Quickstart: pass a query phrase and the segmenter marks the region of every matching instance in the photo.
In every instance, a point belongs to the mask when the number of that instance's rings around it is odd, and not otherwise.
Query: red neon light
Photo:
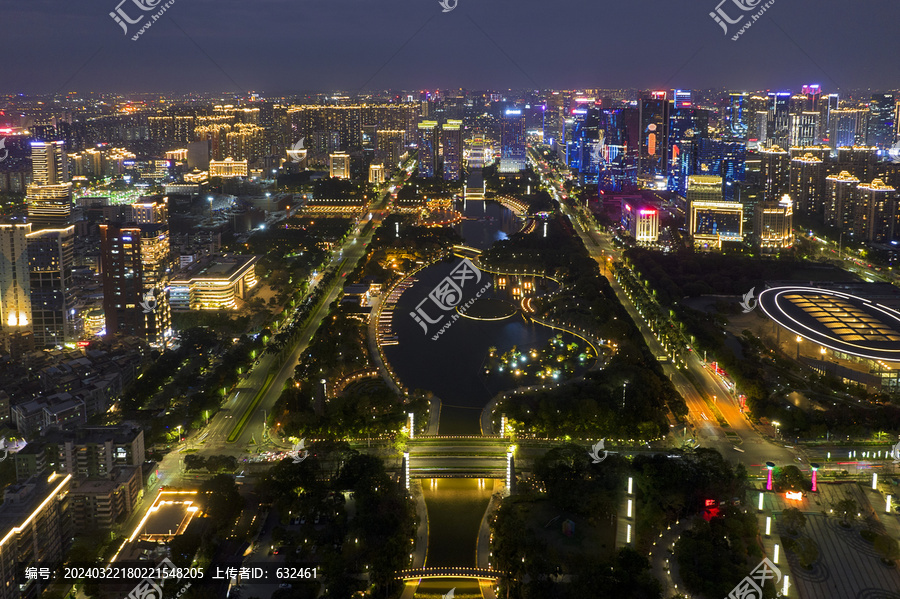
[[[78,347],[85,347],[89,346],[90,342],[86,341],[81,341],[77,342],[77,344]]]

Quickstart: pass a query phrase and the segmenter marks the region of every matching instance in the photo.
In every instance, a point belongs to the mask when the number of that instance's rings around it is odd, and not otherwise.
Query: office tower
[[[801,156],[797,156],[791,160],[790,175],[790,193],[796,207],[797,213],[805,217],[810,215],[823,216],[824,209],[825,180],[827,176],[826,163],[820,158],[812,154],[808,153]]]
[[[868,110],[850,109],[837,109],[830,112],[830,145],[833,150],[842,147],[860,145],[866,145],[868,116]]]
[[[462,174],[463,138],[462,121],[450,119],[442,128],[443,160],[443,180],[456,181],[460,179]]]
[[[725,135],[742,140],[747,140],[750,127],[751,118],[750,105],[750,96],[746,93],[731,93],[728,98],[728,102],[724,109],[724,113],[722,121]]]
[[[69,511],[69,493],[72,476],[53,473],[49,476],[39,474],[21,483],[14,484],[6,488],[0,509],[0,599],[14,599],[40,596],[51,584],[41,578],[24,580],[19,583],[23,568],[63,562],[70,549],[73,533]]]
[[[387,172],[391,172],[399,166],[401,162],[401,157],[405,152],[405,148],[406,130],[388,130],[380,129],[376,131],[376,159],[381,161],[385,164]]]
[[[897,220],[900,216],[900,195],[897,190],[884,184],[882,180],[876,179],[868,184],[859,184],[856,190],[853,213],[853,221],[852,234],[854,238],[860,241],[883,243],[888,243],[900,236],[900,230],[897,226]]]
[[[790,147],[803,147],[816,145],[818,143],[820,114],[816,112],[808,111],[790,115],[789,119],[790,123],[789,140]]]
[[[832,111],[839,109],[840,105],[840,98],[839,94],[834,93],[832,94],[820,96],[819,100],[818,109],[820,113],[820,135],[819,144],[829,144],[832,137]]]
[[[585,125],[592,111],[598,110],[591,105],[589,100],[585,98],[575,98],[575,107],[571,109],[565,122],[566,164],[571,169],[578,171],[582,168],[582,164],[590,161],[589,156],[586,160],[582,154],[590,151],[590,145],[598,140],[597,127],[596,123]]]
[[[786,194],[779,202],[761,202],[755,207],[754,214],[755,225],[754,230],[755,237],[763,252],[768,252],[793,247],[793,203],[790,196]]]
[[[501,155],[499,169],[499,173],[518,173],[526,168],[525,117],[520,109],[506,109],[501,119]]]
[[[228,155],[227,135],[232,130],[232,125],[225,123],[212,123],[201,125],[195,128],[194,137],[194,141],[205,141],[209,143],[209,155],[213,160],[220,161],[225,159]]]
[[[860,181],[848,172],[844,171],[839,174],[826,177],[826,190],[824,212],[824,223],[836,227],[843,231],[848,231],[852,220],[852,213],[853,199]]]
[[[764,201],[778,201],[789,191],[790,179],[790,153],[775,145],[760,150],[760,172],[764,187]]]
[[[75,320],[75,287],[73,279],[75,234],[75,226],[71,225],[64,229],[46,229],[27,234],[28,259],[30,274],[32,325],[36,348],[59,345],[77,338],[77,328]]]
[[[564,97],[558,92],[553,92],[547,97],[546,104],[544,138],[544,143],[554,148],[559,152],[564,149],[562,142],[564,138],[565,117],[564,110]]]
[[[786,92],[769,92],[767,96],[766,113],[766,122],[765,147],[771,147],[775,146],[788,147],[789,142],[790,120],[791,94]],[[762,139],[760,143],[762,146]]]
[[[418,167],[419,171],[418,176],[424,178],[431,178],[436,176],[438,164],[439,143],[438,138],[439,133],[437,121],[424,120],[418,125]]]
[[[684,90],[674,89],[673,94],[674,108],[678,109],[691,108],[693,104],[692,101],[692,94],[691,90]]]
[[[32,183],[28,185],[26,199],[28,218],[34,229],[66,227],[69,223],[72,207],[72,186],[69,181],[68,162],[64,142],[59,141],[43,142],[31,142],[32,156]]]
[[[625,230],[629,232],[638,245],[652,245],[657,243],[659,235],[659,211],[655,205],[643,202],[635,202],[630,199],[623,199],[621,204],[622,216],[622,223]]]
[[[329,169],[330,177],[342,179],[350,179],[350,156],[345,152],[337,152],[329,155]]]
[[[894,142],[896,102],[894,93],[872,94],[869,110],[868,132],[866,144],[884,150],[891,147]]]
[[[804,97],[804,103],[800,112],[817,111],[822,97],[822,90],[820,84],[810,84],[802,86],[802,94]]]
[[[597,184],[600,172],[608,160],[609,153],[606,143],[606,133],[602,124],[602,111],[596,106],[574,109],[579,112],[574,121],[574,125],[569,143],[569,168],[576,173],[580,184]]]
[[[668,188],[683,196],[686,189],[686,177],[692,174],[715,174],[704,172],[696,172],[693,167],[699,148],[699,144],[708,137],[709,114],[706,110],[690,108],[676,108],[670,110],[669,127],[669,140],[668,145],[669,157]]]
[[[169,239],[160,240],[161,225],[147,225],[108,223],[100,225],[101,241],[101,263],[104,296],[103,300],[107,335],[124,334],[139,337],[153,344],[163,345],[170,325],[170,312],[168,300],[164,286],[157,286],[168,282],[163,262],[169,260],[165,255]]]
[[[32,314],[27,237],[32,231],[32,224],[0,224],[0,326],[5,334],[28,333],[32,332]]]
[[[658,91],[643,94],[639,102],[640,117],[640,148],[638,177],[650,177],[665,176],[667,172],[668,147],[669,105],[665,91]]]
[[[745,180],[746,160],[746,145],[743,141],[735,140],[709,139],[701,137],[696,143],[696,151],[694,155],[694,166],[691,174],[719,177],[722,179],[722,199],[733,201],[736,191],[735,183]]]

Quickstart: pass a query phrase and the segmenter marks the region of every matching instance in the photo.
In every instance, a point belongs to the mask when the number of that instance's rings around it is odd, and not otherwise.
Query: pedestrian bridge
[[[435,579],[442,578],[465,578],[489,581],[495,581],[501,577],[501,573],[497,571],[489,569],[456,567],[442,567],[437,568],[423,568],[403,570],[397,573],[396,578],[403,580]]]

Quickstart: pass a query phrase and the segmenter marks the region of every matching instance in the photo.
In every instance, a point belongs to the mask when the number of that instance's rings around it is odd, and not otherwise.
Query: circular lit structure
[[[857,357],[888,362],[900,362],[900,312],[864,298],[841,292],[811,287],[791,287],[768,288],[759,295],[759,305],[766,315],[782,327],[806,340],[832,350]]]

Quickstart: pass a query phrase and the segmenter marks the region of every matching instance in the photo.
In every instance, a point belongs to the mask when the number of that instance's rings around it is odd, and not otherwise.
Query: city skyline
[[[96,0],[61,7],[43,1],[8,9],[0,33],[9,46],[17,48],[17,59],[6,66],[4,79],[10,93],[38,94],[96,90],[133,93],[136,89],[181,92],[204,89],[241,93],[254,89],[271,96],[311,89],[340,89],[355,93],[389,88],[416,89],[439,87],[532,89],[613,87],[659,89],[666,87],[780,89],[805,81],[820,81],[825,89],[891,89],[900,76],[900,66],[876,59],[869,44],[833,43],[842,39],[889,39],[890,25],[900,19],[900,7],[885,0],[869,3],[864,11],[853,5],[826,7],[812,1],[773,5],[736,40],[731,37],[750,14],[725,33],[710,16],[718,3],[694,3],[688,7],[657,1],[635,5],[583,6],[572,3],[550,5],[527,0],[511,5],[462,3],[444,14],[438,1],[414,4],[395,0],[374,6],[348,1],[332,3],[224,3],[211,12],[205,4],[172,3],[153,25],[132,41],[139,27],[146,21],[129,2],[119,6],[137,22],[125,32],[110,16],[118,3]],[[35,45],[34,34],[41,30],[53,30],[56,34]]]

